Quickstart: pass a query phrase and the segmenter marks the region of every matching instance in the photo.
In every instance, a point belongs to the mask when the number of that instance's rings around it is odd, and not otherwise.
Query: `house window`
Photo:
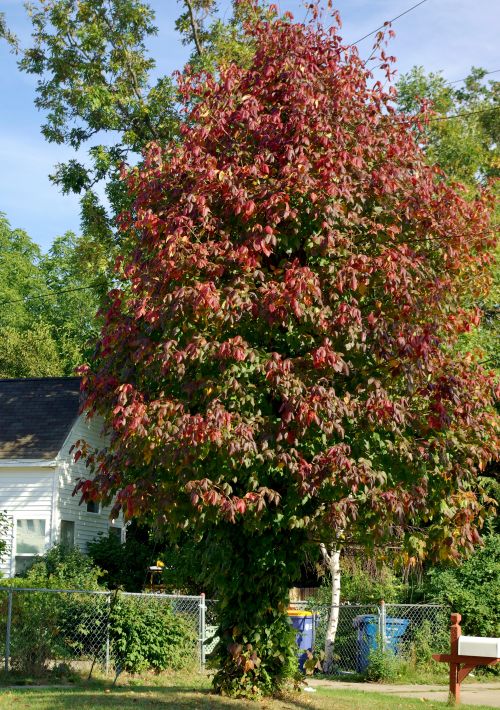
[[[99,503],[98,503],[94,501],[89,501],[86,508],[87,512],[92,513],[98,513],[100,512],[99,507]]]
[[[45,546],[45,533],[46,521],[43,519],[18,519],[16,527],[15,571],[18,574],[24,571],[32,562],[37,555],[43,554]]]
[[[60,542],[62,546],[69,547],[73,547],[75,540],[75,525],[74,521],[61,520],[60,529]]]

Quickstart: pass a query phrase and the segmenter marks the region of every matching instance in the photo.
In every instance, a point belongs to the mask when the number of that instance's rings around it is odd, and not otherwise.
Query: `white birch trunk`
[[[325,640],[325,656],[323,666],[324,673],[330,673],[333,671],[334,657],[334,648],[339,618],[339,611],[341,584],[341,580],[340,559],[341,549],[335,545],[328,550],[325,545],[321,544],[320,548],[322,553],[323,559],[330,573],[332,582],[331,595],[331,604]]]

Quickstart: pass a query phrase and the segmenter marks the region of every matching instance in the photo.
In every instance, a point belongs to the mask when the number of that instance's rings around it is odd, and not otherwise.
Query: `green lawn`
[[[38,710],[93,710],[100,709],[133,710],[153,708],[169,710],[223,710],[227,708],[275,710],[415,710],[425,708],[429,710],[445,710],[447,705],[437,702],[396,698],[391,695],[353,691],[334,691],[319,689],[315,694],[303,692],[291,694],[279,699],[256,702],[248,701],[235,701],[210,695],[208,678],[201,676],[179,676],[173,675],[147,681],[126,681],[114,688],[106,681],[80,682],[72,686],[28,688],[3,688],[0,697],[0,710],[31,708]],[[479,706],[462,705],[460,710],[481,710]],[[489,710],[483,706],[482,710]]]

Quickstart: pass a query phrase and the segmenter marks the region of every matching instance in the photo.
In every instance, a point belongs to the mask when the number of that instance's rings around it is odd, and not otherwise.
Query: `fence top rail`
[[[337,605],[333,605],[328,603],[313,603],[311,604],[315,607],[334,608],[377,608],[379,604],[373,603],[360,604],[356,603],[342,603]],[[295,601],[289,602],[290,606],[304,606],[311,605],[310,601],[300,600],[302,601]],[[414,605],[408,605],[411,606],[416,606]]]
[[[416,603],[412,604],[392,603],[385,603],[386,607],[390,606],[393,607],[422,608],[430,608],[428,607],[437,608],[444,608],[445,606],[444,604],[428,603]]]
[[[93,590],[71,589],[40,588],[16,587],[6,587],[0,586],[0,592],[28,592],[61,593],[73,593],[95,595],[111,596],[113,592],[111,591]]]
[[[116,590],[93,590],[71,589],[42,588],[16,587],[9,587],[0,586],[0,592],[32,592],[55,593],[73,593],[94,595],[109,596],[114,595]],[[178,600],[199,601],[204,598],[200,595],[181,595],[161,593],[140,592],[138,593],[119,591],[119,594],[125,596],[152,598],[164,598]]]
[[[204,598],[202,595],[189,595],[169,594],[165,593],[145,592],[120,592],[121,595],[126,596],[142,597],[151,598],[161,598],[187,600],[194,600],[199,601]]]

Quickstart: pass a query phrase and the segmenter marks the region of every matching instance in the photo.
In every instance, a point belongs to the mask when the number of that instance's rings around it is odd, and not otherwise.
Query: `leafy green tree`
[[[12,229],[5,215],[0,215],[0,377],[56,376],[73,374],[76,367],[82,363],[90,341],[95,338],[97,323],[95,315],[98,308],[99,292],[105,282],[87,277],[81,270],[82,256],[80,252],[81,242],[71,232],[56,239],[48,254],[42,255],[41,250],[22,229]]]
[[[481,636],[500,636],[500,534],[492,534],[486,537],[484,546],[477,551],[457,568],[437,568],[428,570],[425,586],[426,599],[445,604],[455,611],[459,611],[463,617],[462,623],[465,634]]]
[[[15,378],[59,376],[64,374],[64,368],[58,353],[57,346],[52,336],[51,331],[47,324],[35,324],[26,330],[8,326],[0,328],[0,378]]]
[[[122,163],[137,161],[151,140],[164,146],[176,134],[179,121],[176,90],[169,76],[152,79],[156,63],[146,50],[146,39],[158,32],[153,11],[147,2],[140,0],[38,0],[28,5],[33,27],[33,45],[21,51],[20,69],[37,77],[35,105],[46,114],[42,132],[49,142],[68,145],[75,150],[75,157],[57,166],[51,179],[65,192],[81,194],[82,231],[81,252],[87,254],[81,265],[92,273],[110,274],[121,232],[115,230],[115,219],[128,205],[128,196],[119,177]],[[253,42],[243,30],[244,22],[270,13],[249,0],[234,2],[233,14],[226,22],[217,18],[215,1],[211,0],[183,0],[184,9],[176,25],[185,42],[193,46],[192,64],[198,68],[213,68],[230,61],[248,63],[253,51]],[[97,183],[104,184],[109,208],[99,199],[96,188]],[[83,147],[88,147],[87,159],[81,157]]]
[[[154,564],[160,553],[158,546],[154,544],[147,530],[139,528],[133,523],[127,529],[126,541],[122,543],[117,536],[110,533],[106,535],[100,535],[87,545],[87,553],[97,567],[102,570],[102,582],[110,589],[123,589],[128,592],[140,592],[144,590],[149,579],[148,567]]]
[[[6,306],[0,306],[0,327],[13,326],[20,328],[24,328],[31,324],[35,316],[32,298],[43,294],[46,290],[46,283],[39,267],[41,256],[41,250],[22,229],[12,229],[5,215],[0,212],[0,303],[9,302]]]
[[[70,232],[66,234],[55,239],[48,253],[42,256],[39,263],[48,291],[54,295],[34,302],[33,307],[38,313],[40,318],[45,318],[55,341],[64,374],[71,375],[92,350],[98,330],[99,321],[96,316],[99,306],[100,296],[106,286],[106,280],[101,276],[96,278],[90,275],[90,263],[88,269],[81,268],[86,258],[84,251],[86,247],[85,241]]]
[[[18,39],[9,29],[6,22],[5,13],[0,12],[0,39],[6,40],[10,45],[15,52],[18,48]]]
[[[39,248],[23,230],[12,229],[4,214],[0,214],[0,376],[7,377],[47,376],[61,374],[61,364],[56,344],[49,325],[38,313],[35,303],[39,297],[47,291],[47,284],[40,268],[41,252]]]
[[[406,602],[407,587],[395,570],[385,562],[378,564],[370,559],[363,558],[358,555],[354,556],[344,554],[341,560],[342,584],[340,599],[341,603],[378,604],[382,599],[388,603]],[[314,597],[316,604],[331,605],[331,580],[327,575]]]
[[[500,176],[500,81],[486,81],[487,71],[474,66],[461,85],[450,84],[439,72],[426,74],[423,67],[415,67],[407,74],[402,76],[397,85],[399,109],[406,113],[418,113],[422,100],[430,101],[435,114],[421,129],[425,136],[427,153],[431,162],[439,164],[450,178],[459,180],[473,188],[489,178]]]
[[[33,45],[23,51],[19,66],[22,70],[37,77],[36,106],[46,113],[42,133],[49,142],[68,145],[81,154],[81,149],[88,145],[88,161],[76,157],[56,166],[52,179],[65,192],[81,194],[82,225],[92,272],[107,270],[114,257],[114,219],[124,207],[124,192],[118,179],[121,163],[135,159],[151,140],[162,142],[171,138],[176,126],[175,97],[170,78],[164,77],[153,83],[150,77],[156,63],[147,53],[145,45],[147,38],[157,32],[153,12],[147,3],[136,0],[40,0],[28,6],[33,26]],[[110,210],[106,211],[94,187],[102,180],[105,184]]]
[[[449,84],[440,73],[425,73],[423,67],[414,67],[411,72],[402,76],[397,85],[399,110],[409,113],[417,113],[423,99],[430,101],[434,114],[428,123],[423,124],[420,131],[425,140],[427,154],[430,162],[439,164],[450,180],[458,180],[466,185],[473,195],[482,184],[492,180],[498,196],[497,179],[500,175],[500,81],[487,79],[487,72],[480,68],[472,68],[469,75],[460,84]],[[491,290],[479,303],[471,297],[469,284],[464,279],[464,300],[466,306],[477,305],[480,309],[483,317],[479,327],[473,327],[461,340],[461,346],[464,351],[471,349],[480,352],[484,362],[500,371],[500,252],[497,247],[491,254]],[[500,221],[500,214],[497,207],[495,222]]]
[[[245,25],[276,17],[276,8],[250,0],[233,0],[233,12],[229,18],[222,20],[217,13],[217,3],[213,0],[184,0],[185,10],[176,22],[176,28],[180,33],[184,44],[191,46],[193,50],[190,59],[190,66],[196,69],[217,72],[219,68],[233,62],[241,66],[248,66],[255,51],[255,44],[251,36],[245,30]]]

